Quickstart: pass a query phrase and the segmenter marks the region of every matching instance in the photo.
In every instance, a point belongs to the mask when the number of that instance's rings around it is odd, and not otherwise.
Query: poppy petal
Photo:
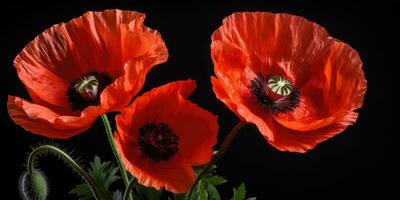
[[[115,78],[127,74],[124,70],[124,66],[129,60],[141,57],[145,62],[145,66],[148,72],[155,64],[163,62],[167,59],[168,55],[165,45],[158,32],[143,25],[144,15],[140,13],[132,11],[112,10],[108,10],[101,12],[88,12],[83,15],[68,22],[55,25],[48,29],[38,36],[23,49],[17,56],[14,61],[14,65],[20,78],[27,88],[33,91],[39,97],[43,100],[56,106],[65,107],[69,106],[66,95],[66,92],[71,81],[77,79],[83,74],[92,71],[104,72]],[[53,86],[50,91],[49,85]]]
[[[145,15],[134,11],[112,10],[106,10],[102,12],[86,12],[83,16],[74,19],[65,25],[70,39],[70,43],[76,48],[76,60],[82,66],[87,66],[91,69],[107,73],[113,77],[118,77],[123,73],[122,68],[128,61],[139,57],[152,59],[153,62],[147,61],[145,66],[151,67],[166,60],[168,55],[165,45],[158,32],[143,25]]]
[[[84,131],[90,127],[94,122],[100,111],[95,107],[92,106],[85,109],[79,117],[73,116],[62,116],[47,108],[37,104],[31,103],[27,101],[17,97],[9,96],[7,105],[9,114],[12,120],[17,124],[21,126],[26,130],[31,132],[37,134],[51,138],[60,139],[65,139],[73,136]]]
[[[367,83],[362,68],[362,62],[358,53],[348,45],[337,40],[331,47],[329,53],[322,58],[321,69],[321,73],[315,74],[312,79],[309,80],[303,89],[307,91],[321,91],[322,97],[324,102],[326,101],[330,111],[335,111],[339,108],[346,108],[352,110],[360,108],[363,102],[364,95],[366,91]]]
[[[125,64],[124,69],[124,74],[118,78],[102,92],[100,97],[101,103],[105,109],[111,109],[116,111],[125,107],[130,103],[132,99],[140,90],[144,84],[146,76],[148,71],[144,65],[144,60],[140,59],[135,59],[131,60]]]
[[[342,131],[356,120],[358,114],[353,111],[362,106],[364,96],[366,89],[366,81],[362,69],[362,62],[357,52],[348,45],[330,36],[323,27],[302,17],[280,13],[276,14],[265,12],[246,12],[242,13],[235,13],[224,19],[222,26],[213,33],[211,49],[215,73],[218,79],[212,79],[213,87],[217,97],[222,101],[243,120],[249,123],[254,123],[271,144],[282,150],[304,152],[312,148],[318,143]],[[283,104],[286,99],[281,98],[274,101],[275,95],[268,95],[268,88],[260,88],[266,90],[263,99],[255,100],[249,80],[254,80],[255,75],[267,76],[274,75],[280,76],[289,81],[299,94],[298,99],[294,99],[288,110],[278,111],[268,105],[263,104],[272,101]],[[243,58],[236,52],[242,52]],[[261,79],[255,81],[266,81]]]
[[[192,167],[188,164],[183,163],[176,159],[169,162],[153,162],[146,158],[138,151],[132,151],[132,149],[139,149],[135,143],[129,143],[127,144],[120,140],[118,135],[116,132],[114,135],[116,146],[119,152],[122,152],[121,157],[126,168],[130,172],[137,178],[139,183],[146,186],[151,186],[158,190],[163,188],[174,193],[183,193],[187,191],[191,186],[194,182],[195,178]],[[130,151],[126,151],[126,149],[130,149]]]
[[[133,11],[110,10],[106,10],[102,12],[88,12],[77,18],[73,19],[67,23],[63,24],[63,30],[67,38],[72,59],[78,72],[71,75],[82,74],[90,71],[94,71],[104,72],[113,77],[118,77],[122,72],[122,68],[127,60],[122,60],[122,38],[121,27],[130,23],[142,24],[144,20],[144,15]],[[131,49],[132,52],[136,52],[136,49]],[[72,77],[73,79],[78,77]]]
[[[218,125],[217,121],[217,117],[187,100],[179,96],[179,104],[176,105],[176,109],[174,114],[167,120],[173,130],[177,132],[180,136],[180,142],[179,149],[184,158],[188,161],[193,165],[199,165],[207,163],[211,159],[213,151],[213,147],[217,141]]]
[[[247,55],[239,49],[232,45],[227,43],[217,41],[213,42],[211,46],[212,58],[214,64],[214,68],[216,75],[220,80],[224,82],[224,85],[228,91],[235,91],[240,89],[243,85],[243,83],[247,83],[247,78],[242,72],[247,68],[248,62]]]
[[[231,100],[226,91],[228,91],[223,85],[216,77],[212,76],[211,79],[212,87],[215,94],[217,98],[223,102],[231,111],[237,114],[237,107],[235,103]],[[239,114],[238,116],[240,116]]]
[[[251,77],[250,73],[242,73],[245,71],[251,72],[252,70],[247,67],[249,65],[247,56],[239,49],[231,44],[219,41],[214,41],[211,46],[212,51],[212,58],[214,65],[214,69],[216,74],[216,78],[214,77],[211,78],[214,91],[218,98],[224,102],[227,106],[231,110],[236,113],[236,107],[233,103],[240,101],[241,97],[240,92],[247,89],[248,82]]]
[[[264,74],[277,71],[284,72],[287,77],[295,80],[297,85],[301,85],[309,79],[313,71],[318,70],[319,66],[312,65],[329,46],[334,41],[323,27],[302,17],[281,13],[276,14],[265,12],[245,12],[241,13],[235,13],[224,19],[223,24],[212,36],[212,42],[222,41],[233,45],[247,53],[252,63],[249,67],[253,68],[254,72]]]
[[[347,112],[339,114],[331,119],[326,119],[323,125],[316,126],[314,129],[307,131],[294,130],[286,127],[276,120],[274,118],[270,113],[255,113],[244,106],[240,106],[238,110],[239,114],[245,117],[246,120],[256,125],[260,132],[271,145],[282,151],[286,151],[304,153],[313,148],[319,143],[328,139],[338,134],[346,129],[350,125],[356,121],[358,113],[354,112]]]
[[[129,107],[125,108],[121,114],[116,116],[116,121],[118,132],[127,132],[132,134],[122,134],[121,139],[125,141],[130,139],[135,141],[137,137],[137,131],[143,124],[155,121],[160,121],[169,118],[169,114],[174,112],[175,108],[176,102],[172,101],[166,101],[173,97],[178,93],[184,97],[188,97],[194,90],[196,86],[194,81],[189,80],[187,81],[179,81],[173,82],[157,88],[151,90],[136,98],[135,100]],[[163,98],[156,98],[161,97]]]
[[[216,136],[218,131],[217,118],[207,111],[190,102],[186,98],[192,93],[196,86],[195,82],[191,80],[179,81],[167,84],[158,88],[154,89],[138,98],[134,102],[135,105],[141,105],[135,118],[138,119],[148,121],[154,121],[158,120],[162,122],[166,122],[179,137],[179,153],[185,157],[187,162],[189,162],[194,165],[198,165],[206,163],[209,161],[212,155],[212,148],[216,143]],[[143,117],[140,113],[147,115]]]
[[[134,140],[138,137],[136,136],[137,131],[143,124],[155,121],[159,121],[163,118],[168,118],[168,115],[173,112],[177,108],[173,107],[176,103],[173,101],[167,101],[169,98],[174,97],[178,93],[186,97],[190,95],[195,88],[195,82],[191,80],[186,81],[178,81],[171,83],[165,85],[151,90],[136,98],[134,102],[128,107],[123,109],[123,112],[119,115],[116,116],[116,121],[118,132],[126,132],[131,134],[122,134],[120,138],[124,141],[130,139]],[[163,98],[156,98],[161,97]]]
[[[317,144],[330,138],[344,131],[348,126],[353,124],[357,120],[358,113],[354,112],[343,113],[343,114],[335,119],[329,124],[310,131],[300,131],[289,129],[283,126],[278,122],[271,118],[265,120],[271,132],[274,136],[274,140],[267,140],[270,144],[282,151],[287,151],[303,153],[309,150],[314,148]]]
[[[33,102],[34,103],[50,109],[51,110],[52,110],[56,113],[60,114],[61,115],[77,115],[77,113],[72,111],[71,110],[69,107],[62,107],[53,105],[42,99],[33,91],[28,88],[27,89],[27,90]]]
[[[270,130],[267,124],[264,119],[260,116],[254,113],[247,107],[241,104],[238,105],[238,109],[237,111],[239,114],[243,119],[245,121],[249,123],[254,123],[262,134],[269,140],[274,140],[274,135]]]
[[[57,37],[55,36],[47,36],[48,32],[53,32],[49,30],[50,31],[45,32],[39,37],[32,42],[15,58],[14,62],[14,66],[16,67],[18,76],[28,90],[33,91],[38,97],[51,104],[57,106],[64,107],[68,106],[67,95],[68,82],[62,79],[49,69],[43,66],[50,66],[54,65],[47,60],[40,60],[38,57],[44,54],[56,54],[53,56],[58,56],[56,50],[56,48],[44,53],[37,52],[38,55],[34,54],[43,46],[50,45],[48,41],[50,37]],[[44,40],[40,42],[37,40]],[[51,85],[51,89],[49,88]]]
[[[212,148],[216,143],[218,127],[217,121],[217,117],[195,105],[186,99],[194,90],[197,84],[192,80],[185,81],[177,81],[162,86],[145,93],[141,96],[136,98],[132,105],[122,110],[121,114],[116,116],[116,122],[119,135],[116,134],[115,138],[123,155],[125,164],[130,172],[138,178],[139,183],[156,188],[164,187],[168,190],[177,193],[186,192],[194,182],[194,174],[191,166],[196,165],[205,164],[211,159],[212,153]],[[139,132],[142,127],[153,123],[165,123],[177,139],[177,147],[172,156],[165,160],[158,161],[153,158],[146,155],[138,145]]]
[[[293,112],[274,116],[276,120],[280,122],[284,126],[291,129],[302,131],[307,131],[316,129],[332,122],[336,117],[344,112],[352,111],[361,107],[367,86],[367,83],[363,73],[361,60],[357,52],[345,43],[335,42],[328,54],[322,58],[323,62],[319,64],[321,66],[321,73],[315,74],[313,78],[306,83],[300,90],[302,95],[301,103]]]

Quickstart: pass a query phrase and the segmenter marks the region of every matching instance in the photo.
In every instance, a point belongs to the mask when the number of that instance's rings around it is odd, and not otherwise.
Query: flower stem
[[[131,190],[133,187],[135,182],[135,178],[132,178],[129,184],[126,188],[125,192],[124,193],[123,200],[128,200],[130,195]]]
[[[103,199],[96,187],[96,184],[94,180],[80,167],[78,163],[77,163],[66,153],[60,149],[54,146],[50,145],[43,145],[34,149],[30,154],[28,158],[27,167],[28,165],[28,173],[32,173],[35,170],[34,165],[36,159],[39,154],[48,152],[58,156],[64,160],[81,176],[82,176],[85,181],[89,186],[94,196],[97,200],[101,200]]]
[[[110,123],[106,114],[102,114],[104,115],[101,115],[102,120],[105,127],[109,142],[110,145],[118,165],[122,177],[126,187],[130,186],[129,185],[129,180],[125,169],[120,156],[116,148],[115,141],[114,143],[113,133],[111,128]],[[132,200],[132,196],[130,195],[129,194],[129,199]]]
[[[237,123],[224,140],[219,150],[218,151],[207,165],[205,166],[197,177],[188,194],[186,200],[191,200],[192,195],[197,185],[201,179],[208,171],[218,160],[222,158],[222,156],[225,152],[229,146],[233,138],[238,134],[240,129],[243,128],[246,124],[245,122],[241,121],[238,123]]]

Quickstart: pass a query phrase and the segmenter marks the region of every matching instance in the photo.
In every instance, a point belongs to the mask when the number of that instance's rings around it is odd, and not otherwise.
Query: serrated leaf
[[[201,165],[203,166],[195,166],[193,169],[194,172],[196,177],[197,177],[206,165]],[[215,173],[215,172],[217,168],[217,166],[216,165],[212,165],[208,170],[207,173]]]
[[[209,199],[212,200],[220,200],[220,196],[218,191],[214,185],[208,184],[207,186],[207,190],[209,195]]]
[[[153,188],[142,186],[142,191],[147,200],[159,200],[162,194],[162,192],[157,190]]]
[[[197,186],[194,190],[192,197],[197,200],[203,199],[206,198],[206,200],[210,199],[211,200],[220,200],[220,196],[215,186],[222,185],[220,184],[226,183],[226,181],[223,177],[216,175],[215,175],[217,167],[215,164],[208,169],[206,174],[202,177]],[[193,168],[196,175],[197,177],[201,171],[206,166],[198,166]]]
[[[92,199],[94,198],[91,190],[89,186],[86,183],[78,185],[68,193],[77,195],[80,200],[85,200]]]
[[[215,186],[220,185],[227,182],[226,179],[225,179],[222,177],[217,175],[213,175],[215,176],[205,177],[204,179],[207,183]]]
[[[151,187],[147,187],[142,185],[137,182],[137,179],[135,179],[134,185],[135,191],[136,191],[134,195],[136,197],[133,199],[146,200],[159,200],[162,195],[162,191],[157,190]]]
[[[101,159],[96,155],[94,159],[90,164],[91,168],[88,170],[88,174],[92,177],[96,184],[98,192],[109,199],[118,200],[122,199],[122,195],[121,192],[117,191],[113,193],[109,190],[110,185],[121,178],[117,175],[116,175],[119,169],[115,166],[109,161],[105,162],[101,162]],[[95,199],[91,191],[89,186],[85,183],[78,185],[69,192],[78,196],[80,200]],[[120,196],[117,195],[121,195],[120,199],[114,199]]]
[[[244,183],[242,183],[236,190],[234,187],[233,192],[233,198],[231,199],[236,200],[244,200],[245,198],[246,192]]]
[[[203,181],[201,181],[200,184],[198,194],[198,198],[196,199],[201,200],[208,200],[208,196],[207,185],[206,187],[207,183]]]

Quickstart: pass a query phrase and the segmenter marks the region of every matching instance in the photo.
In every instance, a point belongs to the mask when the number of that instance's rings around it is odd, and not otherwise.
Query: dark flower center
[[[283,77],[274,75],[270,75],[265,77],[259,74],[250,82],[249,88],[251,92],[253,98],[261,105],[265,108],[270,110],[275,113],[285,113],[293,111],[299,104],[300,100],[300,91],[292,86],[292,83],[288,80],[284,79]]]
[[[157,162],[170,160],[178,151],[178,145],[179,139],[177,135],[173,131],[166,123],[158,122],[154,122],[143,125],[139,130],[138,143],[139,147],[143,153],[145,155],[152,160]]]
[[[92,71],[94,72],[89,72],[82,75],[81,78],[76,79],[71,82],[67,92],[68,101],[70,105],[72,111],[80,111],[91,105],[100,105],[100,95],[103,90],[112,82],[112,78],[107,73]]]

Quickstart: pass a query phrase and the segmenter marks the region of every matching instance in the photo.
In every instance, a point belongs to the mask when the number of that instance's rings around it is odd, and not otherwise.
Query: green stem
[[[225,152],[229,146],[233,138],[238,134],[240,129],[244,127],[246,124],[245,122],[241,121],[238,123],[237,123],[224,140],[219,150],[218,151],[207,165],[205,166],[197,177],[189,192],[187,197],[186,200],[191,200],[192,195],[199,182],[202,178],[208,171],[218,160],[222,158],[222,156]]]
[[[30,154],[28,158],[27,167],[28,165],[28,173],[32,173],[35,170],[34,165],[36,159],[39,154],[43,153],[48,152],[58,156],[64,160],[81,176],[82,176],[85,181],[89,186],[94,196],[97,200],[101,200],[104,199],[97,190],[95,181],[79,166],[79,164],[74,161],[70,156],[60,149],[54,146],[50,145],[43,145],[34,149]]]
[[[122,177],[126,187],[130,186],[129,185],[129,179],[120,156],[116,148],[115,141],[114,143],[113,133],[111,128],[110,123],[106,114],[102,114],[104,115],[101,115],[102,120],[105,127],[109,142],[110,145],[118,165]],[[129,194],[129,199],[132,200],[132,196],[130,195]]]
[[[135,178],[132,178],[129,184],[126,188],[125,192],[124,193],[123,200],[128,200],[131,193],[132,187],[133,187],[135,182]]]

